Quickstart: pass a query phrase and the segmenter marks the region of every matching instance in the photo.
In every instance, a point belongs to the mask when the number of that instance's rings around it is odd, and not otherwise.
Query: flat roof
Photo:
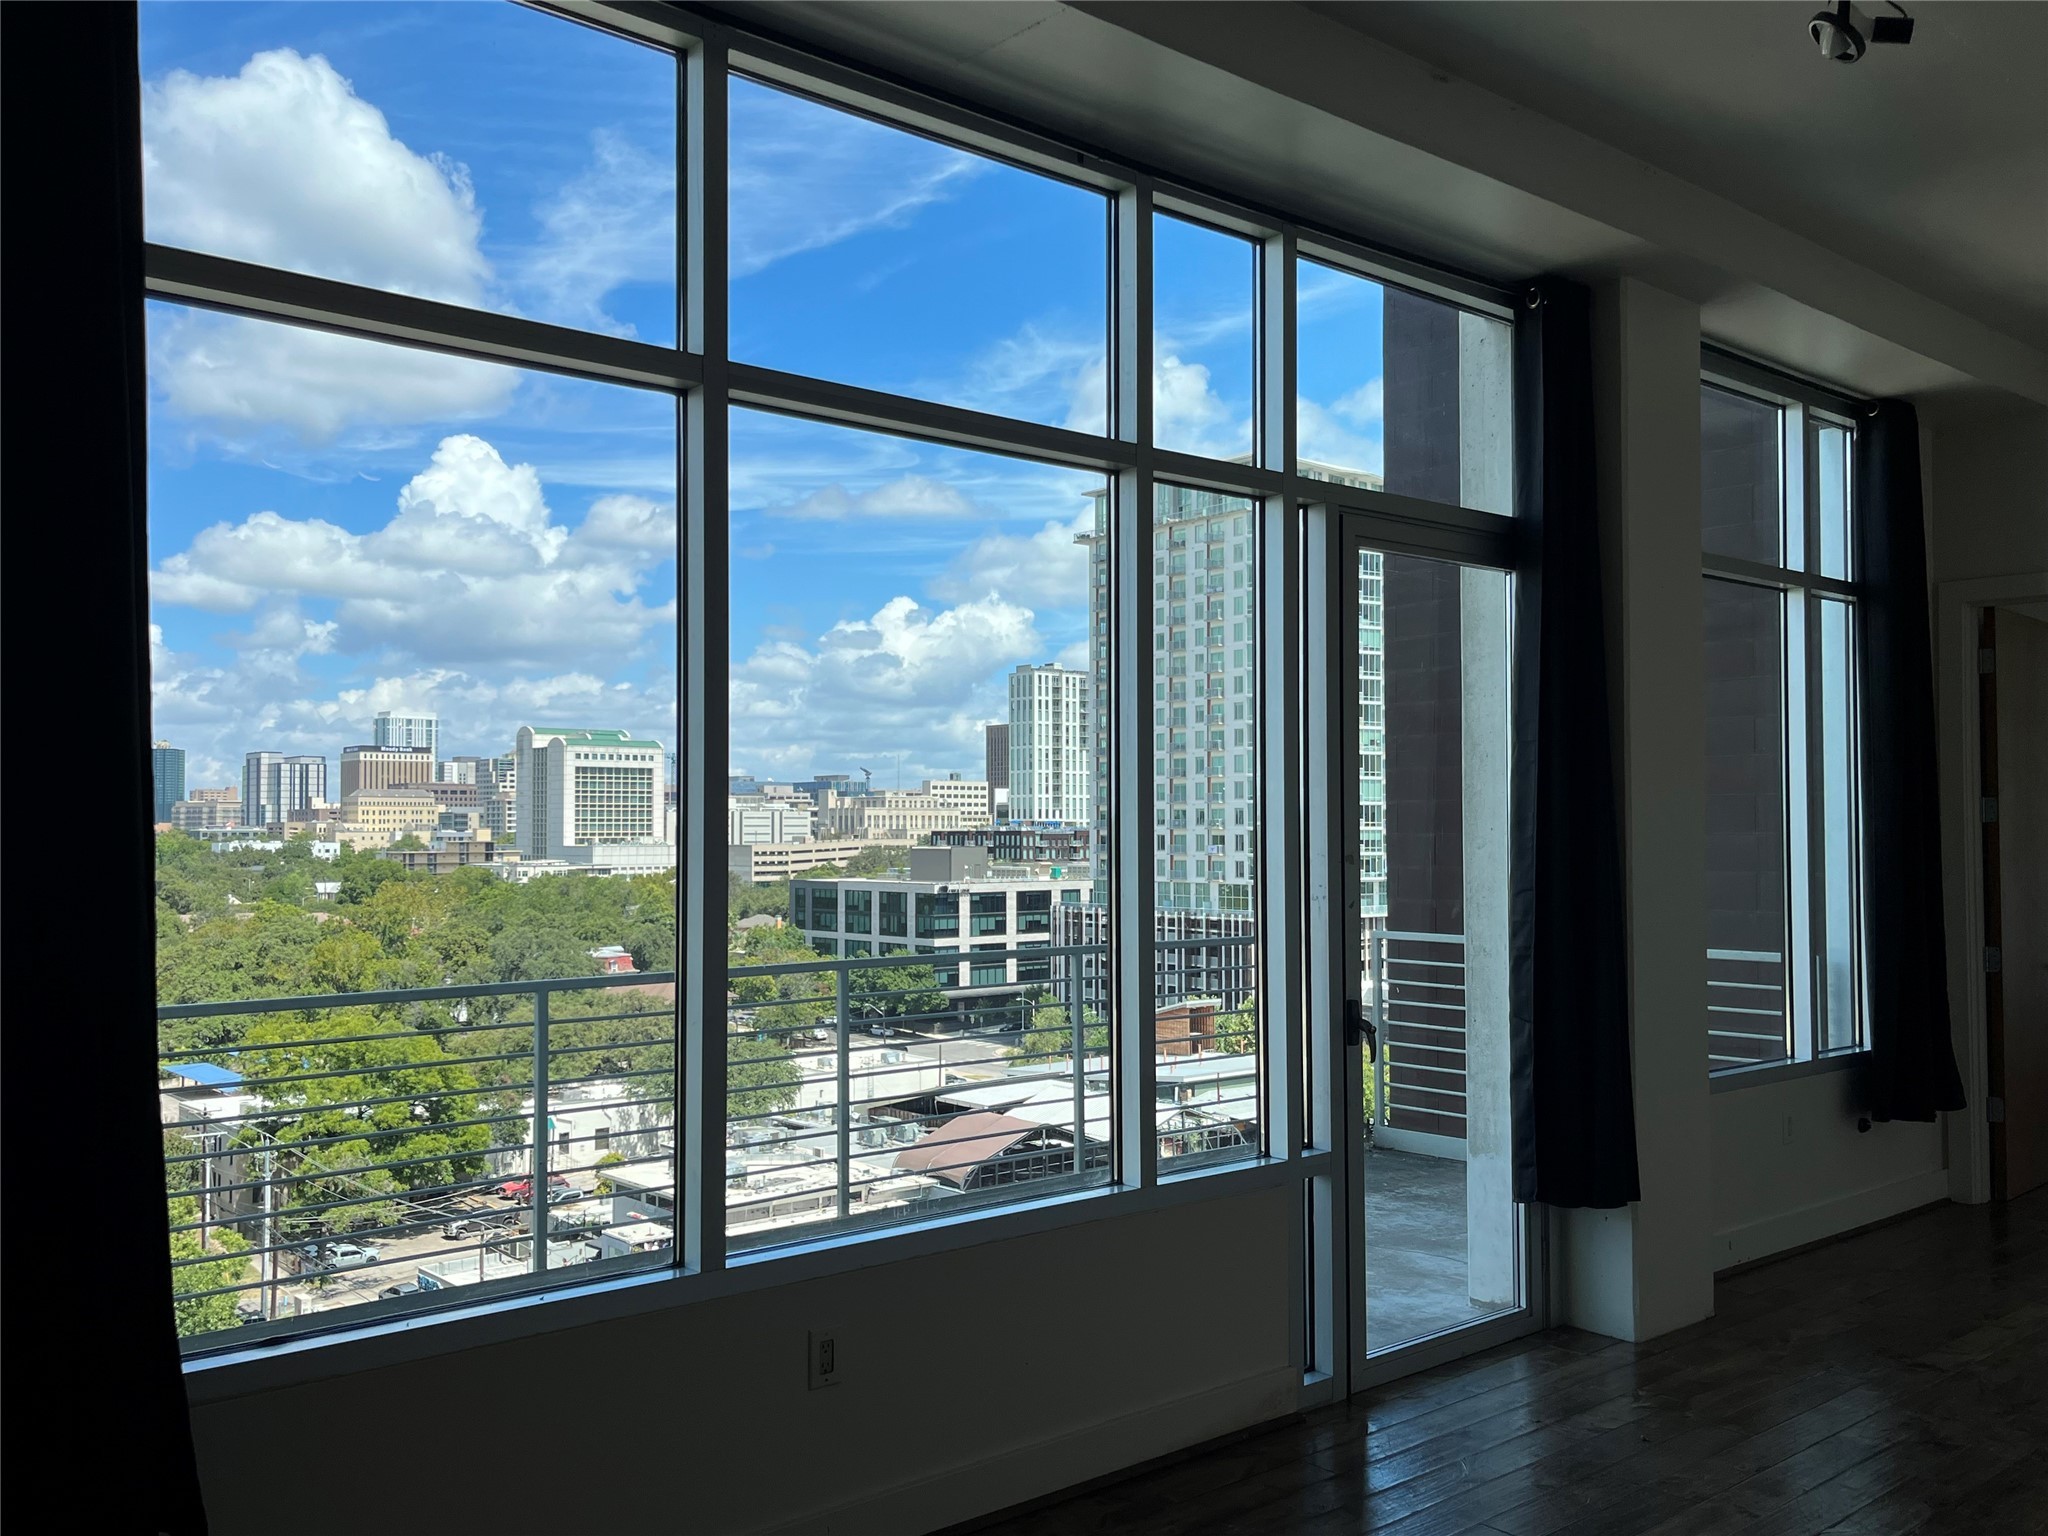
[[[204,1062],[191,1062],[169,1069],[170,1075],[182,1078],[196,1085],[212,1087],[230,1087],[240,1085],[243,1081],[242,1076],[228,1068]]]

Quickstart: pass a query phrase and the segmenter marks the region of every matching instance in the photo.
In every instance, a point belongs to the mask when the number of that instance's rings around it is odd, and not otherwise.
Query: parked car
[[[380,1250],[348,1242],[332,1244],[325,1256],[328,1266],[337,1269],[357,1268],[377,1263],[380,1258]]]
[[[480,1234],[490,1229],[486,1222],[475,1219],[460,1219],[446,1222],[442,1228],[442,1237],[446,1240],[458,1240],[463,1237]]]
[[[502,1198],[513,1201],[530,1201],[532,1196],[532,1182],[530,1177],[506,1182],[500,1186],[499,1193]],[[568,1181],[560,1175],[550,1174],[548,1179],[549,1189],[564,1188],[568,1187]]]
[[[584,1192],[564,1182],[558,1184],[551,1179],[547,1197],[548,1204],[553,1204],[585,1198]]]
[[[395,1298],[418,1293],[420,1288],[417,1282],[405,1282],[385,1287],[379,1293],[380,1298]]]

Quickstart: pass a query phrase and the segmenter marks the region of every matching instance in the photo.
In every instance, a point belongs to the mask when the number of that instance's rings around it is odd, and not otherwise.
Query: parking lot
[[[421,1263],[470,1256],[480,1263],[487,1243],[525,1236],[529,1205],[486,1191],[437,1204],[433,1211],[423,1211],[395,1229],[369,1229],[318,1241],[321,1248],[349,1242],[379,1254],[374,1263],[343,1269],[293,1270],[291,1254],[281,1254],[272,1315],[287,1316],[298,1296],[309,1309],[324,1310],[376,1301],[388,1287],[416,1284]],[[595,1195],[588,1184],[571,1182],[571,1193],[550,1205],[556,1217],[587,1220],[608,1215],[610,1202]],[[449,1222],[488,1224],[490,1230],[450,1239],[443,1234]],[[251,1290],[242,1309],[252,1322],[262,1317],[261,1287]]]

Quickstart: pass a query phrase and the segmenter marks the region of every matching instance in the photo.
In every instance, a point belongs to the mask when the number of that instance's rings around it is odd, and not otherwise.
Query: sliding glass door
[[[1341,540],[1344,624],[1329,637],[1354,659],[1340,751],[1343,854],[1352,871],[1343,888],[1345,939],[1338,952],[1347,1005],[1348,1195],[1345,1203],[1353,1388],[1486,1345],[1535,1325],[1528,1232],[1511,1192],[1508,1007],[1509,899],[1509,576],[1501,569],[1406,552],[1379,535],[1369,519],[1346,519]]]

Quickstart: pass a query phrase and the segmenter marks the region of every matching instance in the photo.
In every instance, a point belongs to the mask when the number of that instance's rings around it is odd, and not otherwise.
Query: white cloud
[[[361,99],[325,58],[282,49],[256,54],[234,77],[200,77],[178,69],[142,89],[147,231],[157,241],[447,302],[480,303],[492,276],[478,245],[482,222],[466,168],[441,156],[419,154],[395,137],[382,113]]]
[[[957,517],[973,515],[973,502],[956,488],[922,475],[908,474],[859,492],[850,491],[837,482],[823,487],[788,505],[768,509],[776,516],[836,520],[852,517],[887,518]]]
[[[615,658],[635,652],[652,626],[674,622],[674,598],[648,603],[640,593],[650,567],[673,555],[674,510],[623,495],[601,498],[574,532],[554,523],[538,474],[530,465],[506,463],[493,446],[471,435],[443,439],[428,464],[400,490],[393,518],[380,529],[360,534],[316,518],[295,519],[267,510],[202,529],[187,548],[162,559],[151,580],[154,601],[223,613],[252,612],[306,599],[333,602],[326,646],[351,655],[378,649],[446,664],[488,661],[511,667]],[[269,635],[280,621],[268,610],[250,636]]]
[[[734,277],[746,277],[790,256],[836,244],[872,229],[905,227],[921,209],[949,197],[988,165],[977,157],[764,87],[736,84],[731,98],[730,269]]]
[[[535,209],[544,234],[539,245],[520,259],[515,277],[539,314],[553,322],[630,335],[634,330],[603,311],[603,300],[626,282],[674,282],[676,273],[675,174],[673,162],[644,152],[615,130],[594,134],[592,166]]]
[[[621,494],[604,496],[592,504],[576,534],[579,544],[643,551],[662,556],[674,553],[677,544],[678,526],[674,506],[663,506],[641,496]]]
[[[1339,468],[1379,474],[1382,470],[1383,446],[1376,419],[1369,431],[1354,430],[1353,422],[1362,425],[1359,414],[1360,400],[1343,416],[1305,396],[1296,397],[1298,451],[1303,460]],[[1370,384],[1344,398],[1363,397]]]
[[[1384,385],[1382,377],[1375,377],[1333,401],[1330,408],[1336,416],[1358,427],[1376,426],[1384,420]]]
[[[958,601],[989,594],[1039,610],[1086,608],[1089,600],[1089,554],[1076,538],[1093,530],[1093,507],[1086,507],[1071,520],[1050,520],[1034,533],[1021,534],[999,531],[984,535],[959,556],[950,568],[931,583],[932,596],[944,601]]]
[[[347,434],[387,434],[421,422],[458,423],[491,417],[506,408],[521,380],[510,367],[245,318],[185,311],[158,311],[151,313],[151,383],[159,401],[177,417],[206,426],[214,434],[233,430],[241,443],[259,452],[269,429],[280,426],[301,447],[326,445]]]
[[[1045,648],[1030,609],[990,596],[935,611],[898,595],[866,619],[841,622],[813,640],[774,639],[731,668],[732,765],[755,773],[790,774],[834,764],[876,767],[902,753],[906,779],[980,766],[980,725],[1003,711],[1003,675],[1018,663],[1040,657]]]

